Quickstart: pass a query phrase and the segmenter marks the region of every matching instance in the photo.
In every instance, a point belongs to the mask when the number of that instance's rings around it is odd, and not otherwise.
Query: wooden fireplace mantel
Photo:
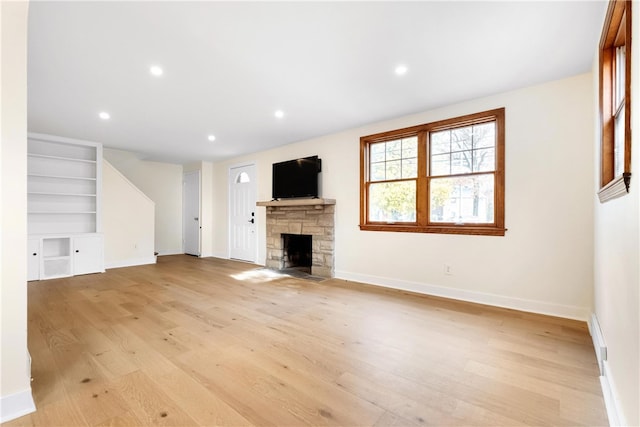
[[[335,205],[336,203],[335,199],[316,198],[314,199],[288,199],[280,200],[264,201],[260,201],[255,204],[258,206],[273,207],[296,206],[314,206]]]

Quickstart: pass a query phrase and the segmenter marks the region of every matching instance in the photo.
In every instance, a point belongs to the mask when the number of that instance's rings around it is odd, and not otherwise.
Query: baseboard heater
[[[592,339],[601,376],[604,375],[604,363],[607,359],[607,348],[601,331],[600,326],[595,313],[592,313],[590,319],[588,323],[589,329]]]

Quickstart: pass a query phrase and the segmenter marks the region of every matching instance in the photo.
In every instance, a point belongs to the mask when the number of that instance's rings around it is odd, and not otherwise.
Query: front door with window
[[[255,165],[247,165],[245,166],[231,168],[229,174],[229,214],[230,222],[229,226],[230,246],[230,258],[235,259],[252,262],[256,261],[257,236],[256,233],[256,196]]]

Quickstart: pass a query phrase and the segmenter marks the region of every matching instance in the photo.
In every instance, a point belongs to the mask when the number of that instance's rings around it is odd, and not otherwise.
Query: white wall
[[[613,396],[613,413],[622,424],[640,426],[640,219],[640,48],[640,10],[634,2],[632,13],[632,80],[632,137],[631,170],[632,174],[629,194],[602,204],[595,197],[595,260],[594,267],[595,311],[607,348],[607,360],[605,364],[605,397],[610,389]],[[594,150],[597,156],[594,169],[598,171],[600,128],[597,126]],[[594,181],[594,193],[599,186],[597,175]],[[593,69],[598,67],[597,56]]]
[[[111,165],[108,161],[104,160],[103,165],[103,230],[105,245],[105,268],[112,268],[155,263],[154,250],[155,220],[155,203],[143,193]]]
[[[271,163],[316,154],[323,159],[322,196],[336,199],[336,273],[338,277],[568,317],[586,319],[592,305],[593,291],[593,151],[587,148],[593,145],[593,87],[590,73],[554,82],[488,97],[367,126],[215,164],[214,254],[227,254],[227,194],[229,165],[251,160],[257,162],[258,200],[271,200]],[[358,227],[359,215],[359,137],[370,134],[491,109],[506,106],[506,225],[508,229],[505,237],[469,236],[361,231]],[[265,263],[265,208],[258,208],[259,262]],[[452,265],[453,275],[444,275],[444,263]]]
[[[182,176],[183,170],[181,165],[140,160],[135,153],[105,148],[103,155],[114,167],[155,202],[155,250],[161,255],[183,253],[182,246]]]
[[[27,347],[27,271],[26,267],[27,215],[26,185],[27,119],[27,43],[27,24],[28,2],[4,2],[0,2],[0,43],[1,47],[0,90],[1,105],[0,122],[1,135],[0,154],[0,323],[0,423],[35,411],[30,386],[30,365]]]

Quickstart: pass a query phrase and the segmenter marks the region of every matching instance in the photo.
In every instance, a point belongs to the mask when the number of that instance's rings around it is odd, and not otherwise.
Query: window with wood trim
[[[493,110],[417,126],[361,137],[361,169],[360,230],[489,235],[503,236],[506,230],[504,226],[504,131],[505,109]]]
[[[601,175],[599,196],[601,203],[628,193],[631,173],[631,102],[630,98],[631,78],[631,1],[611,1],[608,8],[601,37],[599,53],[599,80],[600,84],[599,101],[602,133],[601,142]]]

